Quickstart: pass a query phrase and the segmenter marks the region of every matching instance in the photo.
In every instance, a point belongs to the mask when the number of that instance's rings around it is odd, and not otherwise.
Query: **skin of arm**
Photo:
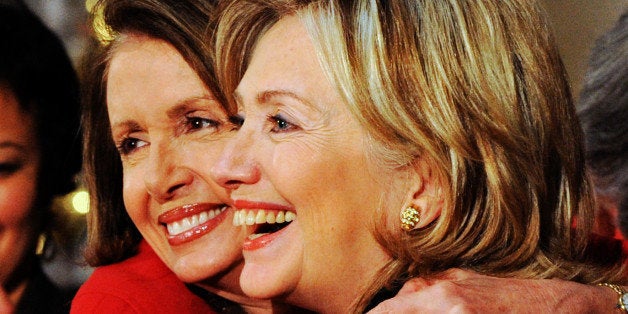
[[[381,303],[369,312],[370,314],[391,313],[472,313],[500,312],[519,313],[551,313],[620,313],[615,307],[618,298],[617,293],[606,287],[588,285],[557,279],[546,279],[532,280],[516,278],[501,278],[485,276],[471,271],[459,269],[452,269],[445,272],[440,276],[428,279],[417,278],[407,281],[396,296]]]

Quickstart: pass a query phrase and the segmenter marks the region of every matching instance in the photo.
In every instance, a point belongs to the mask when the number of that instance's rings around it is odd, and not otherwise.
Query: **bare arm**
[[[395,297],[385,301],[369,312],[373,314],[382,313],[476,313],[498,312],[519,313],[622,313],[619,309],[615,308],[618,298],[617,293],[609,288],[555,279],[537,279],[496,278],[458,269],[452,269],[435,279],[429,279],[415,278],[406,283]]]

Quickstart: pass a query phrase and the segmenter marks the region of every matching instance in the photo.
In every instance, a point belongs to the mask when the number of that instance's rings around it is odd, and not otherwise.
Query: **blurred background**
[[[577,99],[587,64],[590,50],[594,43],[595,39],[611,27],[624,10],[628,10],[628,0],[540,0],[547,11],[569,76],[574,96]],[[67,248],[47,264],[45,269],[52,279],[64,286],[78,285],[91,273],[91,269],[84,264],[81,253],[84,244],[85,234],[85,214],[88,208],[86,191],[79,190],[57,201],[58,211],[62,211],[72,224],[71,238],[65,239]],[[43,21],[59,35],[64,42],[68,52],[76,64],[80,57],[85,46],[85,39],[88,33],[88,28],[85,23],[87,16],[87,9],[94,0],[68,0],[24,0],[29,7],[41,17]]]

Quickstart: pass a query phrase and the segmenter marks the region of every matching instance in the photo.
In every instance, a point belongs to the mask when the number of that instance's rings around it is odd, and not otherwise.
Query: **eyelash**
[[[295,130],[299,128],[295,125],[289,122],[279,114],[275,114],[273,115],[268,115],[267,117],[268,121],[272,123],[273,125],[273,129],[272,127],[271,132],[275,133],[279,133],[290,132]]]
[[[244,117],[243,117],[239,115],[229,116],[229,121],[235,130],[238,130],[243,125],[245,120]]]
[[[186,125],[190,127],[188,128],[193,131],[203,129],[203,126],[198,124],[205,123],[209,126],[216,128],[218,128],[224,124],[216,120],[198,117],[186,117]]]
[[[184,128],[185,132],[195,132],[209,127],[217,129],[224,124],[220,122],[212,119],[203,118],[199,117],[185,117]],[[120,140],[116,147],[121,156],[126,156],[132,153],[136,150],[144,146],[144,145],[138,147],[138,143],[144,141],[137,138],[131,137],[125,137]]]
[[[130,154],[137,149],[138,149],[138,142],[144,142],[141,140],[136,138],[130,137],[124,137],[116,146],[116,147],[120,155],[125,156]]]
[[[18,163],[0,163],[0,177],[9,176],[21,169],[22,165]]]

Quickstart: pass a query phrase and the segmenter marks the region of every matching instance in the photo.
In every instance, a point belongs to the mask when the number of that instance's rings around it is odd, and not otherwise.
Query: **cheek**
[[[301,150],[285,147],[276,151],[272,163],[274,167],[266,172],[271,174],[271,180],[274,186],[292,205],[296,206],[299,216],[308,221],[303,227],[309,232],[320,233],[325,231],[336,232],[339,226],[347,228],[347,220],[354,220],[356,209],[370,207],[369,200],[361,196],[371,194],[374,189],[365,189],[365,185],[370,185],[372,180],[369,180],[367,166],[360,154],[349,155],[332,150],[328,147],[322,147],[317,150]],[[354,223],[349,228],[357,227]]]
[[[136,168],[131,169],[124,169],[123,174],[123,199],[126,210],[133,221],[137,224],[137,219],[141,217],[143,204],[147,198],[147,193],[144,181],[140,171]]]
[[[199,142],[185,142],[182,146],[182,152],[179,162],[179,166],[185,167],[195,173],[200,174],[204,174],[209,173],[210,169],[214,166],[220,157],[223,151],[225,140],[211,140],[213,141]]]
[[[0,180],[0,228],[9,228],[22,226],[28,224],[27,219],[36,199],[36,188],[35,171],[23,171],[23,172],[7,179]]]

